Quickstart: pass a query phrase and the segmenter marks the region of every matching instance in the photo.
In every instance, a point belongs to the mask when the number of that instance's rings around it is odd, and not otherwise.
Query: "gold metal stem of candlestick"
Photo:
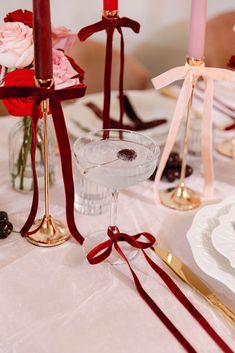
[[[45,205],[45,216],[48,217],[49,215],[49,176],[48,167],[49,163],[48,156],[48,124],[47,113],[49,105],[48,99],[42,101],[42,107],[43,117],[44,127],[43,131],[44,135],[44,195],[45,201],[44,199]]]
[[[186,161],[188,153],[189,138],[191,122],[191,118],[193,97],[194,89],[198,78],[195,77],[192,84],[192,91],[188,105],[187,110],[187,114],[185,131],[184,140],[182,160],[180,180],[178,186],[162,191],[160,191],[160,195],[161,203],[168,207],[173,209],[185,211],[193,209],[199,206],[201,202],[198,192],[192,190],[185,185],[186,165]],[[190,65],[198,66],[203,64],[203,60],[196,60],[188,57],[187,62]]]
[[[44,139],[44,191],[45,213],[42,219],[36,220],[32,228],[27,235],[27,240],[31,243],[35,245],[45,247],[49,247],[59,245],[63,243],[70,238],[70,234],[68,228],[59,221],[55,219],[50,215],[49,208],[49,178],[48,139],[48,123],[49,99],[43,100],[41,106],[43,114],[44,130],[43,129]],[[53,80],[36,80],[37,87],[38,86],[50,88],[52,86]]]

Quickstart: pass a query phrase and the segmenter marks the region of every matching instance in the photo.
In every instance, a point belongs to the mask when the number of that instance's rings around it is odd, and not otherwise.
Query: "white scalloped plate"
[[[231,209],[235,204],[235,196],[233,196],[228,198],[219,204],[206,206],[200,209],[195,216],[192,224],[187,234],[187,238],[191,247],[194,259],[199,267],[207,274],[221,282],[225,285],[232,291],[235,293],[235,269],[231,265],[228,259],[216,250],[212,242],[212,233],[220,224],[220,217],[228,215]]]
[[[212,243],[216,250],[219,252],[229,260],[232,267],[235,268],[235,205],[229,210],[228,214],[219,217],[219,226],[218,226],[213,230],[211,235],[212,241]]]

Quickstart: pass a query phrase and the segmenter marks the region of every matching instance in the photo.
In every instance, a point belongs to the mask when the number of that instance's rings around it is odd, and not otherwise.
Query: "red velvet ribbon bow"
[[[89,37],[95,33],[106,29],[107,34],[106,51],[105,65],[104,84],[104,93],[103,116],[103,129],[107,129],[110,128],[110,110],[111,88],[111,81],[112,59],[112,48],[113,34],[116,28],[120,35],[120,66],[119,87],[120,109],[119,128],[122,128],[123,121],[124,105],[123,88],[124,66],[124,39],[123,35],[122,28],[123,27],[131,28],[135,33],[138,33],[140,29],[140,24],[134,20],[124,17],[110,18],[102,17],[102,20],[96,23],[83,28],[78,32],[78,37],[81,41],[85,41]]]
[[[85,93],[86,87],[84,84],[80,84],[80,85],[58,90],[38,87],[24,87],[8,86],[0,87],[0,98],[4,99],[17,98],[30,98],[33,100],[32,113],[32,138],[31,153],[32,167],[34,186],[33,196],[31,208],[28,218],[21,230],[22,236],[26,236],[34,221],[38,210],[38,201],[39,197],[37,176],[35,163],[36,141],[36,134],[38,121],[40,117],[40,105],[43,100],[49,99],[50,107],[60,153],[62,172],[65,192],[66,204],[66,215],[68,227],[71,233],[80,244],[85,240],[77,230],[74,218],[74,188],[72,170],[72,161],[70,145],[66,126],[62,108],[61,105],[61,101],[82,97]]]
[[[130,236],[130,235],[120,232],[118,228],[110,225],[107,232],[109,239],[98,245],[87,254],[87,258],[90,264],[98,264],[108,258],[112,251],[113,246],[121,257],[126,263],[128,266],[134,281],[137,290],[142,298],[151,309],[184,348],[188,352],[193,353],[197,352],[175,326],[147,293],[142,286],[136,274],[132,268],[127,258],[118,243],[125,241],[135,248],[140,250],[151,267],[164,282],[169,289],[194,318],[208,334],[220,348],[224,353],[234,353],[231,349],[214,330],[198,310],[193,305],[184,294],[167,273],[161,268],[148,256],[144,250],[152,247],[156,240],[154,236],[149,233],[145,232]],[[140,240],[141,237],[144,241]]]

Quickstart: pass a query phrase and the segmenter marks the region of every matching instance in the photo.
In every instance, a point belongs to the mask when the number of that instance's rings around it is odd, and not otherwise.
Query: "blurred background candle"
[[[207,1],[208,0],[191,0],[191,10],[189,30],[188,51],[188,55],[191,59],[192,58],[200,60],[203,59],[204,55],[205,38],[206,24]]]
[[[113,11],[118,10],[118,0],[103,0],[103,10],[106,11]]]
[[[53,77],[52,64],[52,44],[51,31],[50,8],[50,0],[33,0],[33,28],[34,42],[35,64],[35,75],[37,79],[50,79]]]

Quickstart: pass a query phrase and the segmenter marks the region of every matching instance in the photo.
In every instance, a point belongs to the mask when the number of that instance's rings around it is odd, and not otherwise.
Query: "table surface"
[[[111,353],[165,353],[184,352],[182,348],[138,295],[126,266],[124,265],[112,266],[108,264],[89,265],[82,248],[73,238],[60,246],[46,249],[33,246],[16,233],[0,241],[0,353]],[[155,204],[153,197],[152,182],[147,181],[121,192],[120,197],[118,222],[121,229],[127,228],[130,232],[147,231],[157,236],[161,245],[178,256],[202,277],[219,297],[235,311],[235,295],[229,289],[200,270],[194,260],[186,236],[196,211],[184,212],[177,212]],[[139,253],[131,262],[144,287],[156,302],[191,343],[198,352],[215,353],[220,351],[214,343],[188,313],[171,294],[164,284],[150,268]],[[0,209],[7,211],[16,230],[23,225],[30,209],[32,194],[13,191],[9,182],[7,142],[8,132],[15,123],[14,118],[0,118],[0,128],[3,133],[0,142]],[[153,260],[164,268],[192,302],[230,346],[235,348],[235,331],[227,323],[208,303],[182,282],[152,253]],[[215,154],[214,158],[216,178],[214,203],[234,193],[235,178],[233,161]],[[50,201],[51,213],[59,219],[65,220],[64,197],[60,172],[58,167],[57,182],[50,192]],[[97,216],[82,216],[77,213],[75,215],[78,228],[85,237],[92,231],[108,224],[108,214]],[[203,181],[198,171],[188,179],[188,184],[201,192]],[[43,214],[42,198],[39,207],[39,215]],[[160,188],[170,185],[162,182]]]

